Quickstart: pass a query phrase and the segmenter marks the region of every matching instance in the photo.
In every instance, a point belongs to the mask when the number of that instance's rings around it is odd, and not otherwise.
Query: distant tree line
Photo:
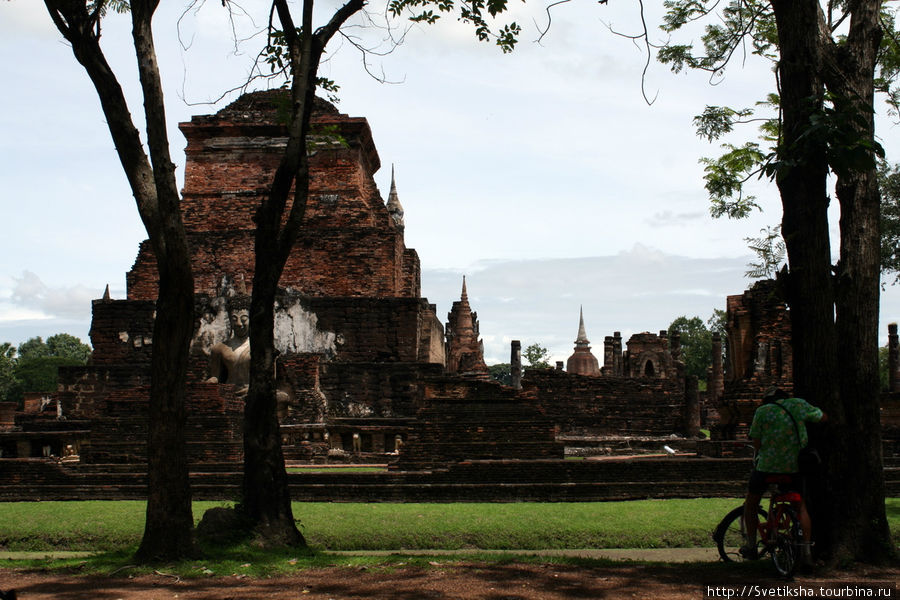
[[[17,348],[8,342],[0,344],[0,401],[15,402],[21,410],[25,392],[54,392],[57,388],[57,371],[59,366],[78,366],[87,364],[91,354],[91,347],[81,342],[79,338],[66,333],[60,333],[49,337],[45,341],[40,337],[34,337],[21,344]]]

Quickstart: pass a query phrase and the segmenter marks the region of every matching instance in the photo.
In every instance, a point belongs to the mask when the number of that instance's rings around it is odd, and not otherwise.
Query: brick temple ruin
[[[702,421],[710,424],[715,438],[726,441],[742,434],[763,389],[772,384],[790,387],[790,333],[786,310],[765,283],[728,300],[728,342],[726,367],[714,360],[707,394],[698,393],[695,379],[685,376],[677,334],[639,332],[624,342],[620,332],[604,338],[602,367],[591,351],[582,313],[573,354],[566,367],[521,370],[518,342],[512,342],[512,386],[491,381],[484,360],[477,315],[469,303],[465,279],[444,325],[435,306],[421,296],[419,256],[404,243],[404,212],[393,176],[386,203],[372,178],[381,165],[367,120],[341,114],[327,102],[318,101],[312,121],[311,178],[308,208],[301,234],[285,266],[276,305],[278,411],[286,460],[302,463],[349,462],[391,463],[391,474],[364,492],[357,486],[347,493],[369,499],[416,498],[438,498],[497,499],[496,481],[475,485],[489,474],[521,484],[530,477],[508,461],[531,461],[525,472],[547,484],[515,497],[539,499],[587,499],[684,490],[705,477],[723,479],[722,470],[745,468],[740,460],[723,466],[649,467],[643,476],[635,468],[563,465],[565,453],[607,453],[616,442],[632,453],[643,443],[659,452],[664,439],[692,453]],[[189,367],[187,444],[192,470],[210,478],[207,491],[233,485],[242,456],[241,427],[248,355],[247,309],[253,273],[253,212],[267,190],[285,142],[279,91],[248,93],[214,115],[198,116],[179,126],[187,141],[182,210],[191,245],[195,285],[195,330]],[[21,493],[33,479],[58,481],[63,497],[77,487],[66,479],[105,472],[107,479],[141,477],[146,454],[147,409],[157,273],[151,245],[145,240],[127,277],[127,299],[95,299],[90,334],[93,352],[89,366],[60,368],[56,394],[28,396],[24,412],[0,403],[0,458],[21,463],[0,475],[0,482]],[[318,489],[307,478],[301,498],[326,499],[342,487],[329,479]],[[600,469],[617,469],[645,483],[630,487],[617,480],[598,487]],[[675,479],[671,487],[647,492],[647,477]],[[57,472],[22,459],[62,457]],[[557,484],[581,481],[562,495]]]

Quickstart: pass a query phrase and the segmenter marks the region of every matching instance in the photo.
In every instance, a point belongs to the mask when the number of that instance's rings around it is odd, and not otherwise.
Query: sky
[[[771,67],[757,58],[741,56],[714,86],[701,73],[675,74],[651,61],[642,91],[645,49],[612,32],[637,33],[640,17],[634,2],[603,4],[577,0],[555,8],[549,33],[538,42],[538,29],[547,23],[544,3],[515,3],[512,16],[524,28],[516,51],[505,55],[450,17],[431,27],[392,21],[390,33],[378,2],[370,4],[368,21],[359,20],[344,31],[348,37],[385,51],[393,37],[404,42],[383,56],[364,56],[345,38],[335,38],[320,72],[341,85],[339,111],[368,118],[383,166],[375,178],[386,199],[392,164],[405,214],[406,245],[418,251],[422,266],[422,291],[444,319],[466,276],[470,302],[479,316],[487,363],[508,362],[511,339],[547,346],[554,361],[571,355],[582,306],[589,339],[601,357],[604,336],[663,330],[679,315],[706,318],[752,283],[743,275],[752,257],[745,239],[780,221],[780,203],[774,183],[753,180],[751,187],[763,210],[742,221],[711,218],[699,158],[716,155],[720,148],[696,137],[690,120],[707,105],[751,106],[772,88]],[[0,6],[0,74],[7,90],[0,96],[0,205],[3,217],[0,258],[0,342],[20,343],[33,336],[67,332],[88,340],[91,302],[109,285],[112,298],[125,298],[125,273],[131,268],[144,233],[91,84],[38,1],[12,0]],[[173,159],[182,173],[184,140],[176,124],[221,109],[235,94],[216,104],[210,103],[244,81],[262,41],[251,33],[266,23],[266,13],[235,16],[234,29],[219,1],[210,1],[183,15],[184,2],[164,2],[155,20],[155,36],[166,96]],[[102,44],[124,87],[137,122],[143,119],[127,17],[113,16],[105,22]],[[887,286],[882,297],[882,344],[888,323],[900,319],[900,288]],[[878,129],[889,158],[900,160],[900,139],[894,123],[882,117]],[[655,28],[661,17],[650,5],[646,15],[654,42],[666,39]],[[318,24],[336,8],[336,1],[319,3]],[[755,134],[749,129],[728,141],[739,143]],[[831,214],[834,234],[839,216],[836,207]]]

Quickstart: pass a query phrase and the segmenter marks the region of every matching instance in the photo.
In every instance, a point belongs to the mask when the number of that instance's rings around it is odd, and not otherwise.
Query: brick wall
[[[380,362],[414,362],[419,360],[420,350],[433,345],[432,331],[440,327],[432,306],[424,299],[384,298],[313,298],[304,299],[304,305],[318,316],[318,325],[321,329],[335,332],[342,336],[343,341],[337,345],[336,360],[347,361]],[[425,323],[429,323],[427,334],[424,330]]]
[[[675,379],[634,378],[605,376],[595,377],[571,374],[553,369],[528,369],[525,374],[522,387],[533,389],[542,410],[560,429],[561,433],[592,434],[666,435],[683,430],[684,402],[683,382]]]
[[[367,120],[339,114],[335,109],[321,103],[312,120],[313,132],[329,126],[343,139],[337,142],[331,134],[316,137],[310,161],[310,189],[303,229],[282,276],[281,285],[307,295],[336,296],[419,297],[419,260],[414,250],[405,248],[402,231],[391,219],[372,176],[380,166]],[[192,246],[196,291],[216,296],[223,274],[244,285],[249,294],[253,275],[253,249],[252,216],[268,189],[287,140],[280,112],[283,92],[273,91],[246,95],[215,115],[196,117],[180,126],[187,139],[183,215]],[[132,270],[127,274],[128,298],[148,300],[155,298],[158,278],[150,244],[144,242]]]
[[[556,442],[554,424],[540,409],[533,395],[525,394],[493,382],[452,378],[435,378],[425,381],[424,394],[407,442],[400,454],[398,468],[405,470],[427,469],[463,461],[490,459],[522,459],[563,458],[563,445]]]
[[[343,417],[413,417],[422,397],[421,381],[426,377],[439,376],[442,372],[441,365],[414,363],[369,363],[336,361],[322,364],[320,379],[321,389],[328,401],[328,418]]]
[[[188,459],[192,464],[241,461],[243,456],[242,439],[242,427],[243,403],[234,397],[233,386],[202,383],[189,383],[186,398],[187,411],[186,438]],[[148,424],[148,408],[149,386],[110,390],[104,395],[105,410],[103,415],[92,420],[92,428],[89,446],[82,448],[81,460],[85,463],[122,463],[145,464]]]
[[[716,408],[720,420],[719,424],[711,428],[714,438],[732,439],[745,436],[755,410],[767,389],[775,385],[789,392],[793,389],[791,333],[788,309],[780,297],[776,282],[766,279],[756,283],[741,295],[727,297],[727,345],[724,392],[721,402]]]
[[[151,301],[95,300],[91,303],[93,316],[90,333],[92,349],[91,365],[102,366],[126,363],[138,369],[149,367],[151,358],[153,322],[155,311],[155,302]]]

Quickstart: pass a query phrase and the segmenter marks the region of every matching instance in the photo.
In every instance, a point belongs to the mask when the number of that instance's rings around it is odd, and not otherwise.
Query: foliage
[[[500,363],[488,366],[488,371],[492,379],[504,385],[511,385],[512,381],[511,372],[511,365],[508,363]]]
[[[775,177],[796,165],[793,156],[803,155],[799,148],[780,147],[780,111],[775,116],[758,115],[758,108],[768,109],[768,115],[780,107],[778,94],[769,94],[754,108],[708,106],[693,121],[699,136],[713,142],[733,132],[735,124],[758,122],[761,143],[723,144],[724,151],[718,158],[703,158],[705,186],[711,202],[710,211],[714,217],[744,218],[759,207],[754,197],[744,194],[743,185],[755,175]],[[726,68],[736,53],[757,55],[775,64],[778,58],[778,41],[774,15],[770,3],[762,0],[729,0],[723,3],[698,0],[666,0],[662,30],[673,35],[703,20],[713,21],[705,26],[700,46],[668,42],[659,49],[657,58],[677,73],[687,68],[710,72],[714,78],[723,77]],[[884,151],[878,143],[858,136],[858,125],[870,118],[869,109],[860,109],[856,103],[835,93],[827,93],[821,106],[811,117],[806,131],[798,142],[805,145],[821,144],[825,146],[830,167],[837,173],[871,167]],[[900,46],[894,25],[896,8],[883,7],[881,21],[886,33],[881,45],[875,89],[882,93],[896,117],[900,104],[900,89],[896,86],[900,72]],[[843,3],[829,3],[827,21],[833,31],[844,21],[839,9],[846,8]]]
[[[780,226],[762,228],[759,238],[748,237],[743,239],[757,256],[757,261],[748,263],[749,270],[745,272],[745,276],[752,279],[774,279],[785,260],[786,256],[785,244],[781,236]]]
[[[290,77],[290,49],[284,31],[275,29],[269,32],[266,45],[262,53],[262,61],[269,66],[269,74],[273,76],[280,76],[289,81]],[[318,75],[315,79],[317,88],[325,92],[328,100],[333,103],[338,103],[340,86],[333,80]],[[278,116],[280,121],[286,124],[290,121],[290,100],[285,98],[284,106],[279,106]],[[296,28],[295,35],[299,37],[303,35],[301,28]]]
[[[724,341],[727,335],[727,314],[725,310],[719,309],[714,309],[713,313],[707,321],[707,326],[712,333],[719,333],[723,341]]]
[[[881,194],[881,263],[882,273],[894,275],[893,284],[900,282],[900,165],[891,166],[883,161],[878,171]]]
[[[19,345],[19,355],[16,367],[16,377],[21,382],[22,390],[26,392],[54,392],[57,388],[57,372],[59,366],[77,366],[86,364],[91,354],[91,348],[87,344],[83,344],[79,338],[65,333],[61,333],[49,337],[45,344],[40,337],[32,338]]]
[[[705,383],[707,379],[707,372],[712,363],[712,337],[713,329],[707,326],[700,317],[696,316],[689,318],[685,316],[680,316],[669,325],[668,332],[669,336],[676,332],[680,334],[680,339],[682,359],[685,365],[685,374],[697,376],[698,380]],[[708,322],[711,326],[718,327],[719,314],[714,313]]]
[[[40,357],[19,360],[16,367],[16,375],[21,384],[22,392],[32,392],[49,393],[57,390],[58,368],[64,366],[79,366],[86,363],[73,358],[61,356],[44,356]]]
[[[26,360],[45,357],[69,358],[80,364],[85,364],[91,356],[91,347],[81,342],[79,338],[66,333],[60,333],[49,337],[45,343],[40,336],[32,338],[20,344],[18,351],[20,360]]]
[[[491,20],[508,9],[508,0],[459,0],[458,4],[453,0],[390,0],[388,10],[393,17],[409,12],[409,21],[430,24],[436,23],[443,14],[450,13],[459,8],[459,20],[473,26],[476,37],[481,41],[494,41],[505,54],[513,51],[522,28],[514,21],[497,28],[491,28]]]
[[[889,349],[888,345],[883,347],[879,347],[878,357],[879,367],[879,382],[881,391],[885,392],[889,390]]]
[[[49,337],[45,343],[40,336],[31,338],[19,345],[18,350],[9,343],[0,344],[0,401],[15,402],[21,406],[24,392],[54,392],[57,388],[57,369],[61,366],[76,366],[86,364],[91,354],[91,348],[76,337],[66,333],[60,333]]]
[[[16,376],[15,370],[17,362],[16,357],[16,348],[11,344],[7,342],[0,345],[0,401],[17,401],[22,395],[21,383]]]
[[[551,366],[548,360],[550,356],[549,350],[538,343],[534,343],[526,347],[522,352],[522,356],[527,362],[529,367],[534,368],[547,368]]]

